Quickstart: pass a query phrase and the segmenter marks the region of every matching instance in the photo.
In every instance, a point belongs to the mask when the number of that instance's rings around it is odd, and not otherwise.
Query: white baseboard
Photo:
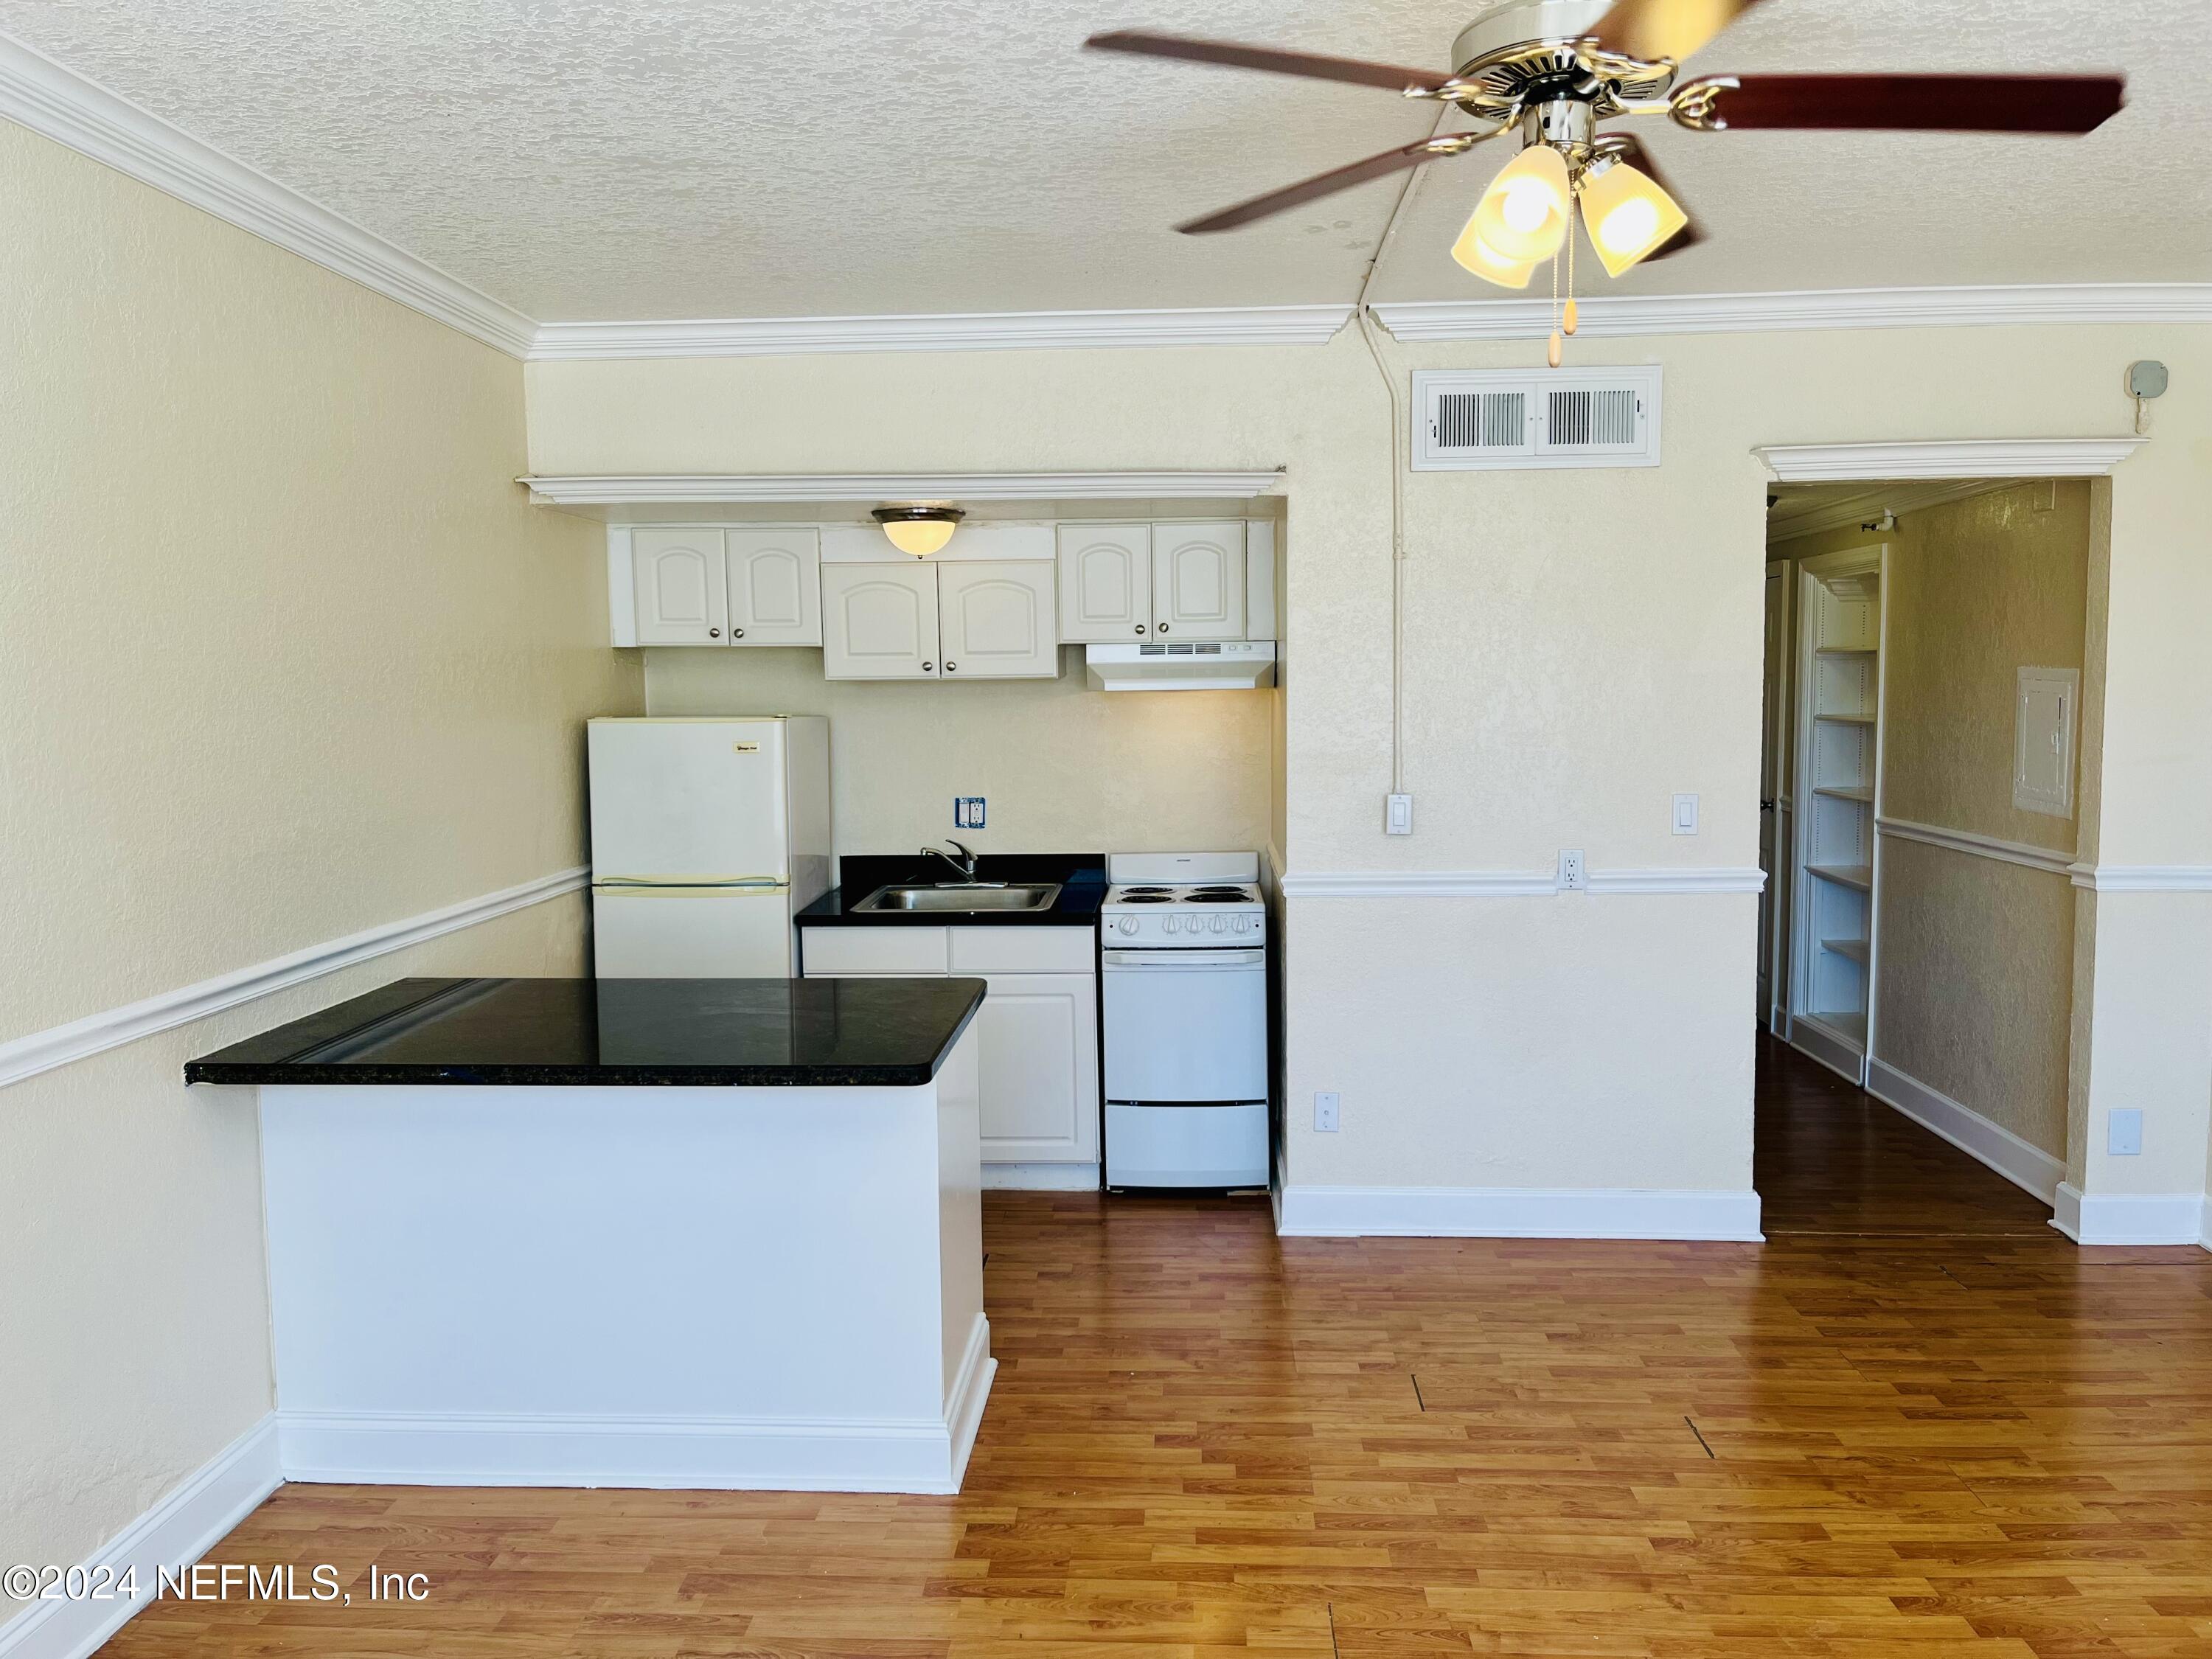
[[[2056,1205],[2057,1191],[2066,1175],[2063,1162],[1978,1113],[1877,1058],[1869,1058],[1866,1091],[1930,1132],[1963,1151],[2047,1205]]]
[[[2163,1246],[2206,1243],[2212,1236],[2207,1195],[2195,1193],[2085,1194],[2069,1182],[2058,1186],[2052,1225],[2079,1244],[2088,1246]]]
[[[276,1419],[266,1416],[83,1563],[88,1568],[110,1567],[118,1577],[135,1567],[139,1594],[134,1601],[35,1601],[0,1626],[0,1659],[86,1659],[154,1596],[158,1571],[194,1563],[281,1485]]]
[[[981,1166],[981,1186],[987,1190],[1090,1191],[1099,1188],[1099,1169],[1097,1164],[986,1164]]]
[[[1814,1016],[1793,1016],[1789,1030],[1789,1040],[1793,1047],[1838,1074],[1856,1086],[1863,1086],[1863,1057],[1860,1051],[1830,1034]]]
[[[1285,1237],[1449,1237],[1761,1242],[1759,1196],[1752,1190],[1579,1189],[1407,1188],[1291,1185],[1281,1188],[1277,1231]]]
[[[279,1411],[276,1419],[284,1478],[309,1483],[840,1492],[945,1494],[956,1493],[997,1368],[988,1352],[988,1322],[979,1313],[941,1419],[892,1419]]]

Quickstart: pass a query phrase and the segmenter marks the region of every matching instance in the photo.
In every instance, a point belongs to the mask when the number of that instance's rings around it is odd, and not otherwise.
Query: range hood
[[[1277,647],[1273,641],[1179,641],[1172,643],[1092,644],[1086,647],[1086,676],[1092,688],[1109,691],[1252,689],[1273,684]]]

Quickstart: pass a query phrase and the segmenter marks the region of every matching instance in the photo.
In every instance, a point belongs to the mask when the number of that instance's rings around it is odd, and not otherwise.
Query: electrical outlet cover
[[[1340,1095],[1334,1091],[1317,1091],[1315,1096],[1315,1128],[1316,1132],[1332,1133],[1339,1131],[1340,1103]]]
[[[954,827],[958,829],[978,830],[986,827],[986,799],[980,797],[961,797],[955,799]]]
[[[2113,1109],[2108,1113],[2108,1156],[2140,1156],[2142,1149],[2142,1112],[2141,1109]]]

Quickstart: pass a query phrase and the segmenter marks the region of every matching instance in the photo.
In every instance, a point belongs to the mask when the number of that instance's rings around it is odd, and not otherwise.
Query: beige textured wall
[[[2201,556],[2212,455],[2212,328],[2160,325],[1688,337],[1577,342],[1574,361],[1665,363],[1665,465],[1651,470],[1407,476],[1407,762],[1419,833],[1401,840],[1380,833],[1389,772],[1389,430],[1382,390],[1352,333],[1326,347],[536,363],[529,368],[532,465],[540,471],[821,471],[1286,466],[1289,516],[1284,848],[1291,872],[1549,870],[1561,846],[1584,848],[1592,869],[1755,864],[1765,480],[1754,445],[1912,438],[2105,435],[2127,429],[2123,365],[2157,355],[2175,369],[2157,441],[2117,478],[2108,829],[2132,860],[2212,863],[2212,752],[2188,735],[2212,722],[2212,663],[2185,617],[2212,613],[2212,562]],[[1436,901],[1290,899],[1286,908],[1288,1161],[1294,1182],[1577,1187],[1625,1178],[1616,1138],[1657,1131],[1668,1150],[1646,1162],[1675,1185],[1737,1188],[1748,1182],[1753,944],[1749,897],[1722,896]],[[1534,340],[1392,350],[1396,368],[1540,364]],[[1345,1091],[1344,1130],[1315,1136],[1303,1102],[1325,1088]],[[1704,833],[1671,836],[1669,795],[1702,794]],[[2197,1146],[2212,1075],[2196,1074]],[[1494,957],[1455,944],[1474,935],[1493,941]]]
[[[636,665],[607,649],[598,526],[531,508],[511,482],[525,463],[520,367],[509,359],[43,140],[0,125],[0,1042],[581,862],[581,720],[640,705]],[[573,898],[0,1090],[0,1560],[78,1560],[258,1419],[270,1406],[256,1138],[249,1103],[180,1087],[184,1057],[415,967],[575,969],[583,908]]]
[[[824,680],[820,651],[792,649],[665,649],[644,651],[647,709],[656,714],[811,714],[830,718],[834,834],[838,854],[903,854],[952,835],[980,852],[1096,852],[1196,849],[1258,850],[1266,842],[1269,811],[1268,693],[1255,691],[1097,693],[1086,685],[1080,647],[1064,647],[1059,679],[911,683]],[[983,795],[988,803],[987,828],[973,832],[952,828],[953,796]]]

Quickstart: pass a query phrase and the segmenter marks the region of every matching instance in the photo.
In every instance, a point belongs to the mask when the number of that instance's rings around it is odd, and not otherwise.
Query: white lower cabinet
[[[1098,1159],[1099,1053],[1096,938],[1089,927],[815,927],[802,929],[803,972],[808,976],[952,976],[983,978],[988,990],[975,1022],[980,1040],[981,1154],[985,1164],[1095,1164]]]

